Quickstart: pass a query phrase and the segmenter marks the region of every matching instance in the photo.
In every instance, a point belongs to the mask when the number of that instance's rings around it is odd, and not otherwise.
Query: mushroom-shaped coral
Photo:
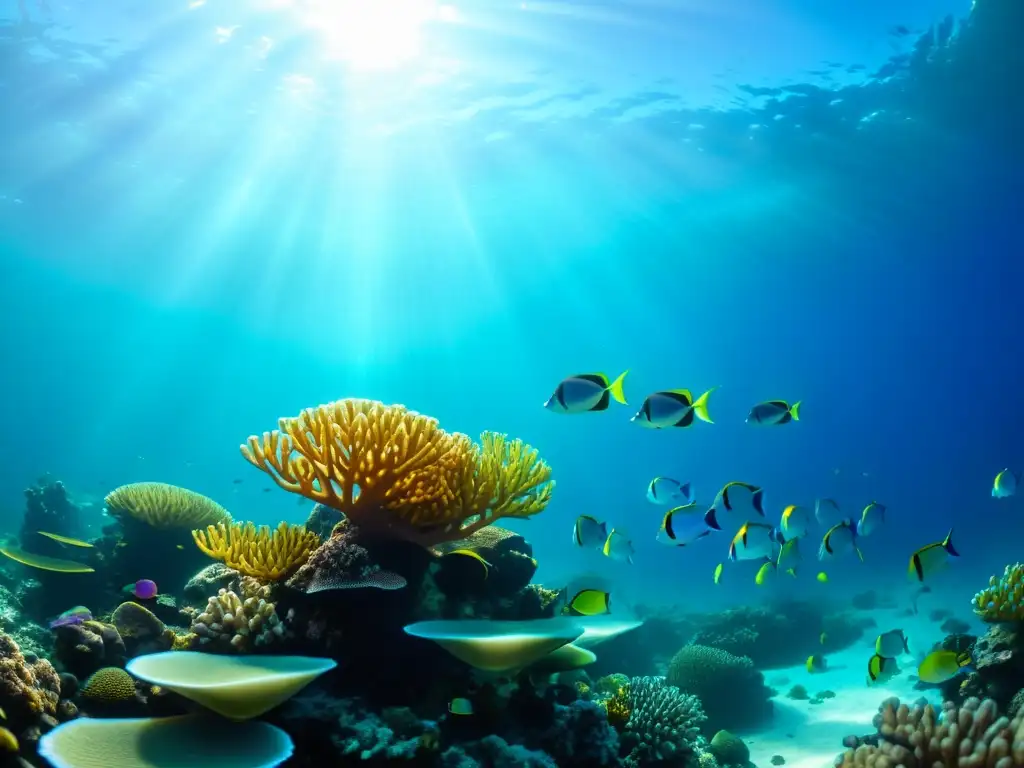
[[[591,616],[580,616],[574,617],[574,621],[582,627],[584,631],[576,644],[582,647],[590,648],[638,628],[643,624],[642,620],[610,614]]]
[[[566,672],[582,668],[594,663],[597,659],[596,653],[572,643],[564,645],[530,665],[530,671],[548,674],[552,674],[560,672]]]
[[[138,768],[143,765],[158,768],[192,768],[203,764],[221,768],[271,768],[285,762],[294,751],[290,737],[281,729],[264,722],[229,723],[193,715],[146,719],[79,719],[60,726],[43,736],[39,743],[39,753],[56,768]]]
[[[320,544],[319,536],[303,527],[282,522],[273,531],[267,526],[257,527],[250,522],[244,524],[223,522],[192,532],[195,543],[206,555],[222,562],[239,573],[265,581],[277,581],[288,576],[304,563]]]
[[[629,716],[621,733],[622,744],[631,751],[625,760],[626,765],[646,765],[653,762],[666,761],[672,762],[683,761],[687,755],[696,752],[700,743],[700,725],[707,719],[696,696],[681,693],[679,689],[666,683],[663,677],[637,677],[631,679],[626,689]]]
[[[217,596],[209,598],[206,609],[192,617],[191,631],[197,636],[200,645],[212,644],[224,650],[248,650],[258,646],[264,646],[285,635],[285,628],[276,612],[276,604],[269,600],[270,594],[269,588],[251,579],[242,579],[241,586],[243,597],[228,589],[220,589]]]
[[[503,672],[526,667],[579,638],[584,630],[571,619],[559,617],[526,621],[456,620],[425,621],[407,626],[404,630],[410,635],[434,641],[458,659],[477,669],[495,672]]]
[[[493,433],[484,433],[478,446],[465,435],[443,431],[436,420],[401,407],[368,400],[347,399],[303,411],[298,417],[279,419],[279,429],[249,438],[241,448],[244,457],[283,488],[340,511],[365,534],[406,539],[427,546],[466,537],[502,517],[529,517],[545,509],[554,486],[550,468],[528,444]]]
[[[228,656],[186,651],[171,651],[139,657],[129,662],[126,668],[131,674],[152,684],[164,687],[194,701],[231,720],[244,720],[259,716],[287,700],[319,676],[337,666],[332,659],[297,656]]]
[[[948,701],[941,715],[931,704],[907,706],[894,697],[883,702],[874,722],[880,736],[878,746],[866,744],[847,751],[838,765],[848,768],[932,768],[939,765],[948,768],[1015,768],[1024,764],[1024,718],[1019,715],[1015,718],[999,717],[996,701],[969,699],[960,707]]]
[[[974,612],[986,622],[1015,622],[1024,621],[1024,563],[1005,566],[1003,574],[999,579],[994,575],[990,578],[988,587],[978,592],[973,599]]]
[[[105,501],[108,513],[120,519],[130,518],[157,529],[191,529],[228,521],[232,518],[223,507],[205,496],[184,488],[163,483],[144,482],[120,486],[106,496]]]

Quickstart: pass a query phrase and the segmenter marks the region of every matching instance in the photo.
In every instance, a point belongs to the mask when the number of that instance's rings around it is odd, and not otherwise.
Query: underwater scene
[[[762,0],[0,0],[0,273],[6,320],[0,331],[0,768],[321,768],[325,766],[793,768],[1024,768],[1024,225],[1024,3],[1019,0]]]

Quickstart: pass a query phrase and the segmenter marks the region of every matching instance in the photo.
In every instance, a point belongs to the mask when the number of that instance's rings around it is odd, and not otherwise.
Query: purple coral
[[[345,589],[374,588],[388,590],[400,589],[407,585],[406,579],[400,575],[383,569],[373,562],[367,549],[356,542],[357,531],[351,525],[337,528],[329,539],[322,544],[287,582],[288,586],[312,594],[327,591]]]

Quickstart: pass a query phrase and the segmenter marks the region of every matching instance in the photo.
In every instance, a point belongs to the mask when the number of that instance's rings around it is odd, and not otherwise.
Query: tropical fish
[[[885,515],[887,508],[878,502],[872,501],[863,510],[860,518],[857,523],[857,534],[860,536],[866,536],[870,534],[885,522]]]
[[[821,583],[827,583],[829,580],[826,572],[821,571],[816,576],[816,580]]]
[[[557,413],[572,414],[606,410],[612,398],[621,404],[627,405],[622,384],[629,371],[625,371],[611,383],[604,373],[580,374],[566,378],[558,384],[550,398],[544,403],[544,407]]]
[[[863,561],[863,555],[856,543],[857,534],[855,528],[849,520],[845,520],[829,529],[823,537],[818,554],[818,559],[822,560],[839,556],[849,551],[855,552],[860,560]]]
[[[577,546],[590,549],[601,549],[608,536],[606,523],[599,521],[591,515],[581,514],[576,519],[573,529],[573,541]]]
[[[805,665],[807,672],[813,674],[820,673],[826,671],[828,667],[825,657],[820,655],[811,655],[806,660]]]
[[[869,659],[868,668],[867,681],[868,685],[881,684],[886,682],[900,672],[898,665],[895,658],[882,656],[876,653]]]
[[[92,619],[92,615],[90,610],[84,606],[76,606],[59,614],[56,618],[49,622],[49,629],[55,629],[62,626],[76,625]]]
[[[705,514],[705,521],[709,527],[715,530],[722,530],[764,517],[763,500],[763,490],[759,487],[743,482],[734,481],[728,483],[719,491],[712,505]]]
[[[778,425],[799,420],[799,410],[801,402],[797,402],[790,406],[786,401],[778,400],[771,400],[759,403],[752,408],[746,420],[747,423],[758,425]]]
[[[682,483],[671,478],[658,476],[654,478],[649,484],[647,491],[647,499],[653,504],[688,504],[692,499],[692,487],[690,482]]]
[[[465,716],[472,715],[474,711],[473,706],[471,701],[462,697],[456,697],[451,700],[448,706],[448,712],[454,715]]]
[[[788,573],[795,577],[798,564],[801,558],[798,544],[799,538],[793,538],[785,541],[781,546],[776,563],[779,572],[784,573]]]
[[[772,557],[777,541],[777,534],[774,528],[766,524],[746,521],[733,538],[729,550],[729,559],[734,561],[741,560],[752,560]]]
[[[944,568],[948,563],[950,557],[958,557],[959,555],[952,542],[953,529],[951,528],[944,539],[940,542],[929,544],[919,549],[911,556],[908,571],[908,577],[919,581],[923,581]]]
[[[815,506],[815,516],[819,523],[826,527],[830,527],[842,519],[840,509],[838,504],[834,499],[828,498],[816,499]]]
[[[610,593],[599,589],[584,589],[575,593],[573,597],[568,601],[568,606],[575,612],[584,616],[594,616],[609,613],[610,609]]]
[[[809,531],[811,518],[810,513],[805,507],[794,505],[789,505],[782,512],[780,523],[780,529],[785,539],[787,540],[798,538],[806,535]]]
[[[482,570],[484,580],[488,579],[490,569],[493,565],[478,553],[471,549],[464,548],[452,550],[444,554],[444,559],[453,558],[469,558],[470,561],[475,561]]]
[[[991,495],[996,498],[1007,498],[1015,495],[1018,485],[1021,481],[1021,473],[1011,471],[1008,467],[997,474],[993,484]]]
[[[154,581],[147,579],[142,579],[130,584],[126,585],[123,591],[130,594],[139,599],[144,600],[154,599],[158,593],[157,585]]]
[[[955,677],[964,669],[969,670],[972,663],[970,653],[939,649],[932,652],[923,659],[918,668],[918,676],[924,683],[941,684]]]
[[[828,637],[826,632],[822,632],[819,637],[819,640],[821,645],[825,645],[827,641]]]
[[[602,549],[604,555],[618,561],[625,561],[632,564],[633,560],[634,549],[631,541],[625,533],[613,528],[606,539]]]
[[[59,543],[72,546],[84,548],[94,548],[93,544],[83,540],[69,537],[44,531],[38,531],[38,533]]]
[[[666,545],[685,546],[711,533],[705,521],[703,510],[698,508],[696,501],[691,503],[668,510],[663,517],[662,524],[656,536],[658,542]]]
[[[909,653],[908,641],[902,629],[895,629],[878,635],[875,645],[875,651],[877,655],[886,658],[896,658],[905,653]]]
[[[690,391],[685,389],[667,390],[654,393],[647,397],[638,411],[631,420],[646,428],[657,429],[672,427],[686,428],[693,424],[695,417],[708,423],[713,423],[708,413],[707,406],[708,397],[715,388],[711,388],[694,401]]]
[[[759,586],[763,586],[775,577],[777,570],[776,565],[770,561],[766,561],[761,567],[755,577],[755,583]]]
[[[714,582],[716,585],[719,583],[722,573],[724,569],[724,564],[720,563],[715,567],[714,573]]]

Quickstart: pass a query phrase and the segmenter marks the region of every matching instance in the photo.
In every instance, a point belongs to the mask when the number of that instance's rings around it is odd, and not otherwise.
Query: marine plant
[[[973,598],[974,612],[985,622],[1015,622],[1024,621],[1024,563],[1006,565],[1002,577],[991,576],[987,587],[978,592]]]
[[[1019,715],[1012,719],[999,716],[996,701],[970,698],[960,706],[947,701],[941,712],[929,704],[909,706],[894,697],[884,701],[874,721],[879,737],[877,746],[865,744],[846,751],[837,765],[843,768],[932,768],[939,766],[946,768],[1013,768],[1024,764],[1024,717]]]
[[[192,535],[196,545],[202,552],[244,575],[264,581],[277,581],[287,577],[307,561],[320,544],[320,538],[315,532],[307,531],[305,527],[281,522],[276,529],[271,530],[268,526],[257,527],[252,523],[227,523],[221,522],[201,530],[193,530]]]
[[[278,429],[252,437],[240,448],[245,459],[269,475],[280,487],[341,511],[364,534],[404,539],[428,546],[466,537],[503,517],[527,518],[541,512],[549,502],[554,484],[550,466],[540,459],[537,451],[520,440],[485,431],[476,445],[466,435],[442,431],[437,420],[396,405],[361,399],[345,399],[305,410],[297,417],[279,419]]]
[[[108,513],[122,520],[131,519],[157,529],[190,529],[230,521],[231,516],[225,509],[211,499],[188,489],[163,483],[143,482],[120,486],[106,496],[105,501]]]
[[[660,677],[635,677],[630,679],[628,690],[629,718],[621,732],[621,739],[624,750],[630,750],[624,760],[626,766],[637,766],[664,761],[675,762],[685,759],[685,755],[698,753],[701,742],[700,725],[707,719],[697,696],[683,693]]]

